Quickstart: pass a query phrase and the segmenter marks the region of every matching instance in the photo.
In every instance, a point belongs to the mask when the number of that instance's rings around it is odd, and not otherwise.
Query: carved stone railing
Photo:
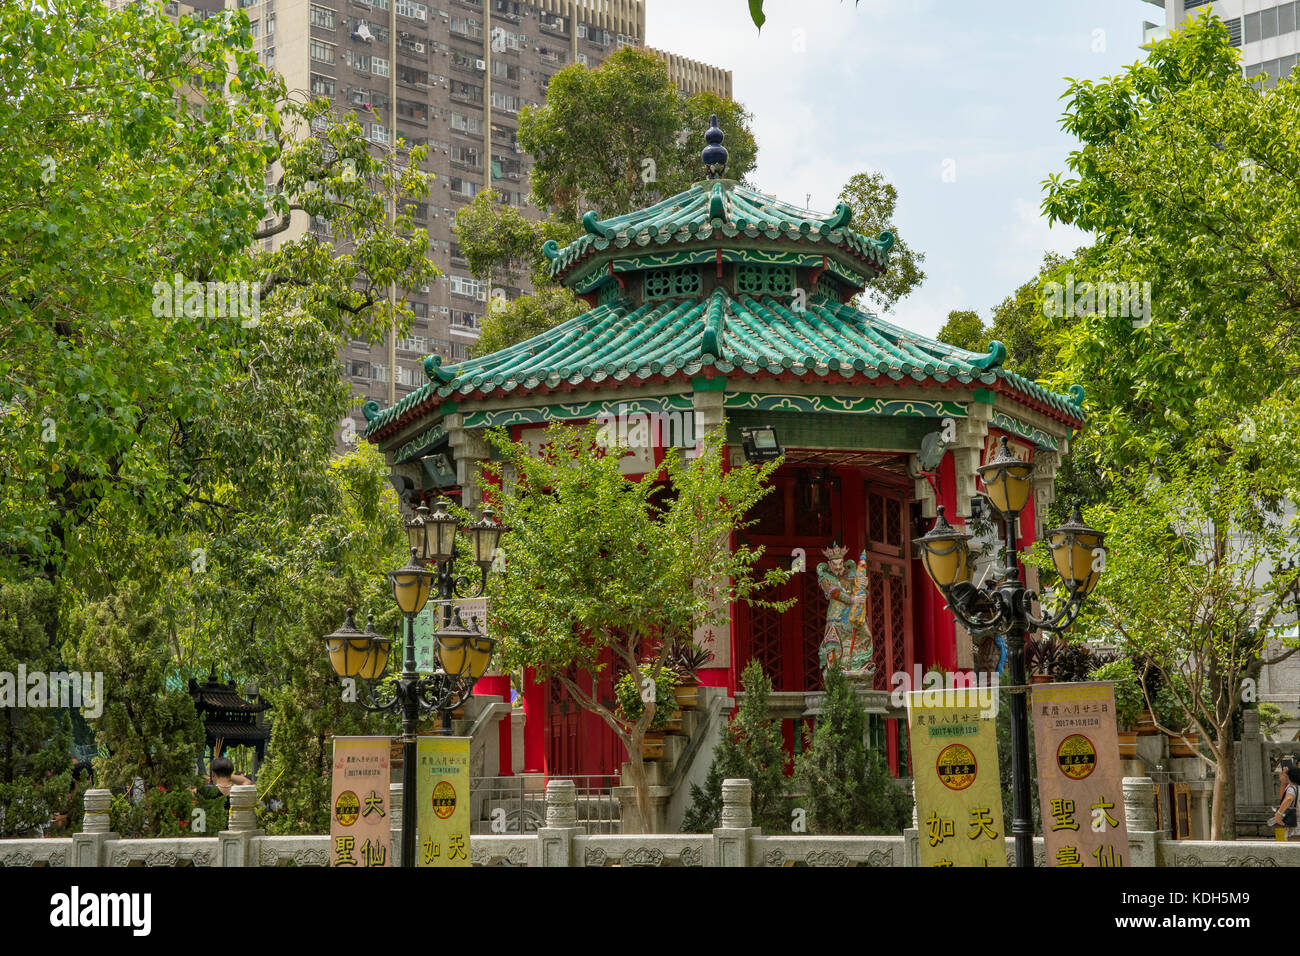
[[[474,835],[470,842],[470,863],[475,866],[557,867],[715,867],[857,866],[905,867],[918,865],[920,833],[914,825],[898,836],[763,835],[752,823],[752,785],[747,779],[724,780],[721,825],[708,834],[589,834],[578,823],[574,781],[553,779],[546,784],[545,825],[534,833]],[[256,827],[256,789],[246,785],[231,789],[230,828],[212,837],[124,839],[109,831],[109,791],[87,791],[85,828],[71,838],[0,840],[0,867],[128,866],[327,866],[331,842],[327,835],[268,836]],[[1125,810],[1130,850],[1125,866],[1300,867],[1300,844],[1265,841],[1176,841],[1154,830],[1155,787],[1150,777],[1124,779]],[[400,784],[391,787],[392,863],[399,864],[402,805]],[[1042,838],[1034,840],[1035,866],[1045,866]],[[1007,861],[1014,862],[1013,841],[1006,839]]]

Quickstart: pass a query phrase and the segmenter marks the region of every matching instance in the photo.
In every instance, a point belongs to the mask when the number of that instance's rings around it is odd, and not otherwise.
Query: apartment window
[[[454,309],[450,311],[449,320],[451,325],[463,328],[474,329],[478,329],[478,317],[475,313],[467,311]]]
[[[390,75],[390,64],[386,59],[375,56],[370,56],[370,72],[376,75],[386,77]]]
[[[1288,3],[1278,7],[1278,31],[1279,35],[1290,33],[1296,31],[1297,21],[1297,11],[1295,3]]]
[[[469,117],[453,112],[449,115],[449,125],[454,130],[470,133],[482,133],[482,119],[477,117]]]
[[[239,0],[238,5],[239,9],[246,9],[256,4],[259,0]]]
[[[398,69],[398,82],[416,89],[427,89],[426,78],[429,75],[424,71],[416,70],[399,64]]]
[[[335,25],[335,11],[331,9],[312,4],[310,7],[310,23],[314,26],[320,27],[328,29],[333,29]]]
[[[452,193],[461,197],[471,199],[482,189],[481,185],[467,179],[452,176],[449,181],[449,188]]]
[[[1234,18],[1225,22],[1228,29],[1230,46],[1239,47],[1242,45],[1242,25],[1241,18]]]
[[[265,31],[267,38],[275,34],[276,17],[273,13],[266,16],[266,29]]]
[[[388,366],[385,364],[372,364],[370,367],[370,377],[372,381],[383,382],[388,382]]]
[[[427,338],[424,336],[409,336],[405,338],[399,338],[396,342],[396,348],[402,350],[420,352],[425,352],[427,348]]]
[[[450,359],[456,362],[462,362],[470,359],[470,350],[468,346],[456,343],[449,343],[448,350]]]
[[[577,29],[577,34],[579,38],[587,38],[588,29],[587,25],[584,23],[579,23]]]
[[[428,15],[428,7],[412,0],[396,0],[395,8],[395,12],[399,15],[423,21],[427,21]]]
[[[552,48],[539,45],[537,49],[539,55],[544,61],[559,65],[564,65],[567,61],[567,52],[559,48]]]
[[[483,100],[483,87],[462,81],[453,79],[450,82],[450,95],[454,99],[466,102],[481,104]]]
[[[451,17],[449,23],[449,29],[451,33],[464,37],[482,39],[482,28],[474,18],[462,17]]]
[[[327,63],[335,63],[335,45],[314,38],[310,40],[309,47],[311,59]]]
[[[470,167],[478,167],[479,163],[479,152],[477,148],[456,145],[452,145],[450,151],[450,159],[454,163]]]
[[[452,275],[448,277],[452,294],[475,298],[485,302],[486,296],[486,281]]]
[[[577,55],[577,62],[583,65],[589,65],[589,61],[587,56],[585,53],[579,52]]]
[[[370,141],[386,145],[389,141],[389,136],[388,132],[384,126],[377,123],[371,123]]]
[[[252,20],[250,26],[250,34],[252,38],[257,38],[259,33],[260,20]]]
[[[313,95],[330,97],[334,96],[336,87],[334,78],[312,73],[311,76],[311,90]]]
[[[520,78],[520,67],[502,60],[493,60],[492,65],[492,72],[494,76],[502,77],[508,80],[517,82]]]
[[[1259,41],[1261,37],[1260,32],[1260,14],[1257,12],[1244,15],[1243,21],[1244,43],[1250,43]]]
[[[368,361],[356,359],[351,359],[349,365],[349,374],[354,377],[370,378],[370,365]]]
[[[567,34],[567,26],[565,18],[561,16],[545,13],[539,15],[540,24],[543,29],[563,34]]]
[[[505,110],[511,112],[517,112],[521,104],[520,98],[514,95],[499,93],[494,91],[491,95],[491,101],[494,108]]]
[[[427,104],[404,100],[399,98],[398,103],[398,116],[408,118],[423,123],[428,121],[428,111]]]

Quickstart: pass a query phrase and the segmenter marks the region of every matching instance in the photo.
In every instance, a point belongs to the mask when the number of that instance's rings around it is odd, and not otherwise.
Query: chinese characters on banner
[[[975,693],[958,690],[912,691],[906,696],[919,833],[920,863],[924,866],[1006,866],[1006,852],[993,709],[980,707],[974,700]]]
[[[390,737],[334,737],[331,801],[330,865],[340,867],[385,867],[391,865],[390,850],[389,788],[390,783]]]
[[[469,773],[470,737],[422,736],[417,739],[417,791],[419,802],[417,818],[417,866],[470,866],[470,842]]]
[[[413,618],[415,649],[416,672],[423,675],[432,675],[441,668],[436,651],[435,633],[442,625],[443,603],[431,599],[422,611]],[[487,598],[456,600],[462,622],[470,629],[487,634]]]
[[[1031,711],[1035,734],[1039,792],[1047,865],[1066,867],[1120,867],[1129,853],[1112,682],[1038,684],[1031,689]]]

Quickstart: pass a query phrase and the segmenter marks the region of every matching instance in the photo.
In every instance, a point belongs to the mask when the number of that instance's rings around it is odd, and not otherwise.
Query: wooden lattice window
[[[699,269],[693,266],[684,267],[650,270],[645,273],[644,284],[644,294],[646,298],[658,298],[694,295],[701,291],[701,277]]]
[[[737,276],[737,288],[739,293],[760,295],[765,294],[782,295],[791,293],[795,284],[793,267],[746,263],[739,266]]]

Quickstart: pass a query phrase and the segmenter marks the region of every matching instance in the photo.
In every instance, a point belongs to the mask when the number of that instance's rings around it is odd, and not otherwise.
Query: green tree
[[[72,782],[68,719],[66,712],[50,708],[18,707],[18,695],[27,695],[26,683],[17,683],[21,666],[29,673],[42,672],[48,674],[61,670],[58,649],[50,645],[44,632],[44,622],[53,614],[54,588],[46,581],[38,579],[24,584],[0,581],[0,757],[0,837],[23,836],[47,823],[51,815],[62,810]]]
[[[983,323],[977,312],[965,310],[951,310],[948,315],[947,321],[939,330],[936,337],[940,341],[973,352],[985,352],[990,338],[990,331]]]
[[[348,398],[337,380],[337,347],[346,337],[377,338],[392,321],[384,292],[390,282],[413,285],[430,277],[426,236],[409,233],[409,216],[387,223],[384,195],[418,195],[428,182],[416,169],[390,170],[370,154],[356,121],[331,122],[326,104],[291,103],[279,78],[258,65],[245,12],[231,11],[174,22],[146,4],[111,10],[93,0],[77,0],[56,10],[11,5],[0,10],[0,131],[12,145],[11,174],[0,185],[0,492],[0,531],[6,575],[104,579],[103,566],[122,573],[156,557],[175,532],[206,533],[249,503],[279,495],[288,506],[320,474],[331,448],[318,426],[337,428]],[[311,233],[268,252],[255,241],[283,231],[295,210],[321,220],[350,251],[341,255]],[[179,314],[170,288],[176,275],[184,282],[246,282],[242,313],[224,314],[199,291],[183,289]],[[121,546],[137,528],[159,542],[139,552]],[[264,183],[277,162],[284,172],[270,190]]]
[[[94,760],[97,784],[124,792],[135,790],[141,797],[156,790],[182,792],[197,782],[197,759],[203,748],[204,734],[190,695],[183,686],[166,688],[164,679],[170,659],[166,622],[154,602],[130,584],[114,596],[80,608],[73,623],[67,650],[75,669],[102,675],[105,690],[102,715],[90,719],[102,755]]]
[[[474,346],[473,355],[478,356],[486,355],[523,341],[561,324],[587,311],[587,305],[563,286],[549,286],[529,295],[524,295],[512,301],[500,304],[494,301],[481,323],[481,334]]]
[[[557,679],[573,700],[608,723],[628,751],[630,784],[635,788],[643,832],[650,826],[649,789],[641,748],[657,709],[652,699],[633,720],[612,709],[577,683],[572,668],[595,675],[609,665],[657,683],[664,670],[673,638],[688,639],[694,628],[718,621],[731,600],[755,601],[756,588],[789,576],[780,570],[757,576],[752,567],[761,552],[742,546],[732,550],[726,544],[755,502],[770,490],[764,483],[774,464],[725,469],[717,431],[704,438],[702,453],[687,463],[670,449],[661,476],[651,473],[636,482],[623,477],[619,455],[604,453],[595,424],[578,427],[555,423],[547,430],[547,451],[539,457],[498,430],[488,434],[504,461],[488,465],[489,476],[500,482],[502,465],[509,464],[517,477],[499,490],[486,481],[484,491],[500,500],[503,521],[511,530],[500,543],[506,569],[488,579],[492,627],[500,637],[501,663],[507,669],[535,666],[541,679]]]
[[[594,70],[575,63],[552,76],[543,105],[525,107],[520,114],[519,143],[536,159],[531,171],[532,191],[537,205],[563,221],[578,222],[583,212],[594,208],[605,218],[624,214],[680,191],[705,177],[700,161],[705,111],[718,112],[729,154],[727,176],[740,180],[754,168],[757,148],[749,128],[749,114],[738,104],[703,92],[682,101],[662,61],[645,51],[628,46],[615,52]],[[697,143],[693,156],[688,148]]]
[[[912,805],[910,794],[892,778],[879,753],[868,752],[865,742],[866,714],[853,686],[836,666],[828,671],[825,678],[822,708],[805,750],[796,760],[795,780],[811,831],[819,834],[900,833],[910,824]]]
[[[1208,449],[1194,446],[1159,468],[1136,469],[1106,505],[1089,514],[1098,528],[1108,532],[1106,569],[1094,594],[1091,627],[1117,641],[1125,652],[1145,659],[1162,680],[1164,699],[1146,701],[1164,732],[1197,731],[1208,751],[1201,756],[1214,770],[1210,839],[1234,839],[1236,808],[1236,758],[1234,730],[1243,706],[1243,680],[1257,679],[1261,667],[1290,658],[1299,645],[1292,639],[1279,640],[1284,649],[1270,653],[1268,638],[1283,638],[1278,620],[1292,612],[1298,571],[1283,566],[1293,552],[1300,521],[1286,517],[1268,471],[1254,453],[1225,457],[1213,469],[1202,466]],[[1291,408],[1289,424],[1274,422],[1276,447],[1298,447],[1300,416]]]
[[[753,822],[767,833],[788,832],[790,827],[790,801],[784,768],[786,763],[779,722],[771,715],[770,700],[772,686],[759,661],[754,657],[742,672],[741,685],[744,693],[736,713],[729,721],[727,729],[716,750],[703,786],[691,784],[692,805],[683,819],[682,832],[709,832],[720,825],[722,805],[722,784],[724,779],[748,779],[752,784]]]
[[[1043,207],[1049,221],[1070,223],[1097,236],[1096,246],[1064,270],[1074,282],[1151,283],[1150,322],[1084,308],[1064,338],[1057,382],[1082,382],[1088,389],[1092,456],[1119,472],[1136,461],[1172,458],[1191,435],[1208,428],[1220,432],[1229,446],[1237,444],[1253,407],[1293,380],[1299,368],[1296,331],[1300,310],[1300,159],[1291,145],[1300,139],[1300,84],[1288,81],[1267,89],[1243,76],[1224,23],[1207,13],[1150,48],[1145,60],[1106,80],[1071,82],[1063,126],[1081,141],[1067,162],[1069,172],[1048,179]]]
[[[895,221],[897,189],[878,172],[865,172],[854,175],[840,191],[839,200],[854,209],[850,227],[860,233],[874,237],[888,230],[896,237],[889,256],[889,265],[884,274],[870,281],[861,298],[864,303],[887,311],[924,281],[925,274],[921,267],[925,255],[914,250],[902,239]]]

